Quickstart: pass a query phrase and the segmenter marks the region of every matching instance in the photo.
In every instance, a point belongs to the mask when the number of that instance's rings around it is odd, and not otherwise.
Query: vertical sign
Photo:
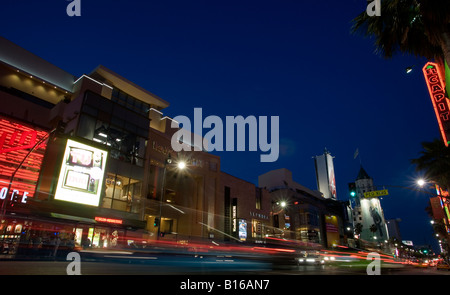
[[[245,219],[239,219],[239,240],[242,241],[246,241],[247,237],[247,223]]]
[[[450,145],[449,144],[450,136],[450,105],[447,98],[445,94],[445,88],[444,81],[441,75],[441,71],[436,63],[428,62],[423,68],[424,75],[430,95],[433,105],[443,140],[446,146]]]
[[[336,190],[336,186],[334,169],[333,158],[331,155],[332,154],[327,153],[326,156],[327,165],[328,175],[328,182],[330,194],[331,198],[336,199],[337,197]]]
[[[235,236],[236,234],[238,229],[237,220],[237,198],[233,198],[232,201],[232,231]]]

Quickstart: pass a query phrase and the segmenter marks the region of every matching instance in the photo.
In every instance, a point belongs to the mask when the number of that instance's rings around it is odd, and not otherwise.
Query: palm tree
[[[416,165],[416,170],[425,172],[424,176],[427,180],[435,182],[445,190],[450,189],[450,147],[446,147],[442,140],[436,139],[431,142],[422,142],[423,151],[420,151],[421,155],[419,158],[411,160],[411,163]]]
[[[353,20],[352,33],[362,33],[366,36],[370,36],[375,38],[376,51],[386,58],[390,58],[398,51],[409,54],[435,60],[443,66],[445,60],[450,66],[450,6],[447,0],[381,0],[381,16],[368,16],[365,10]]]

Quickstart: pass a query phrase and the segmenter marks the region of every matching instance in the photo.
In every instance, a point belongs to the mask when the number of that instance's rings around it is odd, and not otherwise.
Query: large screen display
[[[102,189],[108,151],[100,149],[69,139],[67,142],[59,176],[55,195],[55,199],[94,206],[98,206]]]
[[[16,200],[25,203],[26,198],[30,198],[34,197],[36,186],[38,179],[47,144],[48,132],[31,126],[22,124],[4,117],[0,117],[0,188],[2,188],[0,195],[0,200],[13,197],[17,197]],[[11,181],[11,186],[9,191],[7,190]]]

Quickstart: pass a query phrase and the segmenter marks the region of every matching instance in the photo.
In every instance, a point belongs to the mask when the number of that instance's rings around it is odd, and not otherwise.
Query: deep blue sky
[[[359,160],[353,160],[354,151],[359,148],[363,166],[377,185],[412,185],[417,175],[409,161],[421,151],[421,142],[439,137],[438,127],[421,70],[425,60],[399,55],[387,61],[374,53],[373,41],[350,33],[351,20],[365,9],[366,0],[329,1],[232,1],[133,1],[82,0],[81,17],[68,17],[65,11],[69,1],[3,0],[0,15],[1,35],[78,77],[101,64],[170,102],[164,113],[172,117],[179,115],[193,116],[193,107],[202,107],[204,115],[280,116],[280,159],[274,163],[259,163],[259,152],[219,152],[223,171],[257,184],[258,175],[282,167],[290,169],[296,181],[312,189],[317,189],[312,156],[321,154],[325,147],[334,155],[338,199],[347,200],[347,183],[355,179],[359,170]],[[429,219],[424,210],[427,204],[427,196],[402,189],[390,189],[390,195],[382,201],[386,218],[401,218],[402,237],[420,244],[433,242]],[[404,69],[415,64],[415,71],[406,76]]]

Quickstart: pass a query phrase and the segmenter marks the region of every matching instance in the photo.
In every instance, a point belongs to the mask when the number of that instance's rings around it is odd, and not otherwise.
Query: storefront
[[[15,253],[18,242],[23,235],[23,232],[27,232],[32,226],[31,220],[27,219],[13,218],[18,210],[27,206],[30,201],[35,197],[36,187],[44,155],[47,145],[47,140],[49,132],[22,122],[2,116],[0,119],[0,222],[0,253],[6,254]]]
[[[32,204],[27,210],[19,210],[14,215],[8,214],[0,223],[0,254],[8,254],[50,256],[55,256],[57,252],[52,252],[48,249],[58,247],[60,253],[66,253],[63,251],[68,251],[91,248],[96,249],[114,249],[131,247],[144,241],[143,223],[131,220],[121,219],[118,217],[105,217],[105,215],[98,215],[105,212],[95,212],[91,210],[87,210],[83,216],[75,216],[63,213],[50,212],[45,208],[36,204]],[[67,210],[57,210],[62,208],[53,207],[51,211],[57,211],[64,212]]]

